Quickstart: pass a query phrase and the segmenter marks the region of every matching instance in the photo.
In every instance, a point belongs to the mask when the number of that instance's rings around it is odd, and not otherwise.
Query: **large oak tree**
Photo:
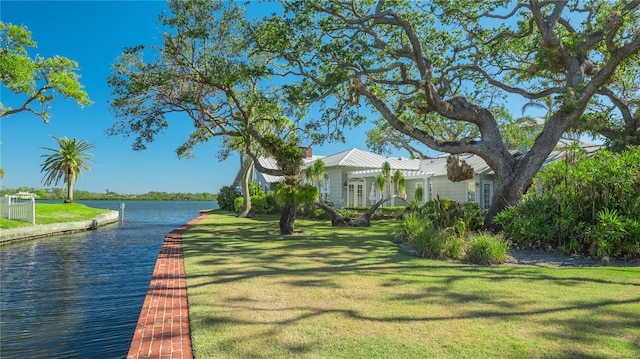
[[[284,209],[280,222],[280,234],[293,234],[302,163],[298,124],[302,114],[296,107],[288,106],[273,78],[278,76],[271,59],[256,49],[252,41],[253,31],[251,22],[246,19],[244,9],[236,3],[203,0],[183,1],[169,1],[170,13],[160,16],[160,22],[165,28],[162,45],[141,46],[126,49],[115,64],[109,82],[113,89],[112,111],[118,119],[107,133],[111,135],[136,136],[132,148],[142,151],[172,121],[193,127],[191,135],[177,150],[178,156],[188,156],[197,144],[217,138],[226,146],[221,151],[222,158],[227,155],[229,149],[241,150],[253,159],[254,165],[260,172],[284,177],[283,199]],[[276,159],[278,168],[266,168],[257,160],[261,152]]]
[[[492,204],[484,225],[491,226],[493,216],[507,206],[516,205],[563,134],[568,131],[589,131],[614,138],[639,138],[638,84],[640,37],[640,2],[636,1],[467,1],[304,1],[285,2],[286,14],[271,18],[271,26],[278,25],[280,41],[270,49],[294,65],[297,74],[306,79],[291,89],[291,99],[299,102],[316,101],[342,106],[370,106],[395,130],[435,150],[450,153],[473,153],[483,158],[498,177]],[[552,97],[553,106],[541,132],[525,155],[515,156],[507,148],[498,118],[500,113],[517,102],[516,111],[526,102],[541,101]],[[346,121],[350,119],[333,117],[329,108],[322,120]]]

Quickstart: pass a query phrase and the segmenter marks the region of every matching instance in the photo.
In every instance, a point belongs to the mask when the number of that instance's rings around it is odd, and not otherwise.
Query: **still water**
[[[217,208],[216,202],[168,201],[125,201],[124,221],[91,232],[39,239],[0,246],[0,358],[125,358],[128,351],[164,235],[199,215],[198,210]],[[92,207],[119,210],[121,201],[77,201]]]

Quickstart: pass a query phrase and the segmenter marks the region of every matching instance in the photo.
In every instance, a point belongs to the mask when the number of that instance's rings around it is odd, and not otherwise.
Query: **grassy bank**
[[[80,221],[90,219],[95,217],[102,213],[106,212],[108,210],[91,208],[83,204],[73,203],[46,204],[42,203],[36,203],[35,207],[36,217],[36,224],[46,224],[64,222],[69,222]],[[0,218],[0,229],[22,227],[31,225],[29,222],[10,220],[4,218]]]
[[[591,268],[488,267],[428,260],[408,256],[392,243],[393,222],[377,223],[368,229],[333,228],[327,223],[296,220],[297,236],[285,237],[278,236],[278,219],[274,217],[251,220],[213,214],[185,233],[184,249],[193,344],[196,358],[528,358],[541,357],[636,358],[640,356],[640,268],[595,267]]]

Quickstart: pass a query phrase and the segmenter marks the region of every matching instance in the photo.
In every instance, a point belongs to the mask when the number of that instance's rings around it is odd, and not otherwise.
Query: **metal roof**
[[[388,157],[365,151],[354,148],[332,155],[323,158],[326,168],[333,167],[346,167],[361,168],[382,169],[384,162],[389,162],[392,169],[413,170],[419,170],[420,166],[420,161],[415,159],[411,159],[400,157]]]
[[[303,170],[307,168],[318,159],[323,159],[326,168],[335,167],[351,167],[355,170],[348,172],[348,176],[367,175],[377,176],[381,172],[384,162],[389,162],[392,170],[400,170],[406,178],[415,178],[423,176],[447,176],[446,162],[449,154],[445,154],[431,159],[411,159],[400,157],[389,157],[354,148],[328,156],[314,156],[304,159]],[[465,153],[457,156],[473,167],[476,174],[487,175],[495,173],[479,155]],[[602,148],[602,145],[577,141],[583,150],[591,154]],[[555,150],[548,157],[543,166],[564,156],[564,150]],[[262,166],[274,169],[278,168],[274,159],[261,157],[259,161]],[[265,180],[270,183],[281,182],[284,177],[262,174]],[[576,141],[565,139],[560,139],[557,148],[563,148]],[[519,151],[511,151],[513,155],[519,155]]]
[[[561,138],[556,147],[557,149],[551,152],[545,161],[542,167],[543,168],[550,163],[559,159],[564,158],[565,151],[559,149],[567,147],[576,142],[580,145],[581,150],[585,151],[589,156],[602,148],[602,145],[580,141]],[[444,154],[434,158],[421,160],[421,164],[420,171],[433,172],[435,176],[447,176],[446,161],[450,154]],[[495,173],[479,155],[465,153],[467,154],[458,154],[459,160],[465,160],[466,163],[473,167],[476,174],[489,175]],[[523,155],[518,151],[510,151],[515,157]]]
[[[271,169],[277,169],[279,168],[275,159],[270,157],[260,157],[258,160],[261,166]],[[264,179],[268,183],[275,183],[282,182],[285,178],[282,176],[276,176],[260,172]],[[315,155],[310,158],[303,158],[303,168],[307,168],[308,164],[313,162],[319,159],[324,157]]]
[[[426,172],[432,172],[436,176],[447,176],[447,169],[446,165],[449,154],[445,154],[434,158],[421,160],[421,165],[420,170]],[[494,174],[493,170],[488,165],[480,156],[472,154],[459,154],[458,156],[460,160],[464,160],[467,164],[471,166],[476,174]]]
[[[258,161],[260,165],[266,168],[273,169],[278,169],[277,163],[275,159],[273,158],[259,157]],[[264,173],[257,171],[260,172],[264,179],[267,183],[276,183],[281,182],[285,179],[284,178],[283,176],[276,176]]]

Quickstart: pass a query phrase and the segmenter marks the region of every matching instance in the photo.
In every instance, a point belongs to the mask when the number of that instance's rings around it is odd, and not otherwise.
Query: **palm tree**
[[[325,162],[321,159],[319,159],[314,162],[314,164],[308,167],[305,173],[306,179],[315,186],[316,186],[320,195],[320,201],[323,201],[321,194],[322,189],[322,185],[325,179]]]
[[[41,172],[45,172],[43,179],[45,186],[53,184],[57,185],[62,178],[67,185],[67,198],[64,203],[73,203],[73,185],[77,180],[78,174],[81,174],[82,169],[93,170],[88,164],[91,159],[92,154],[85,152],[88,150],[96,147],[84,140],[70,139],[66,137],[58,138],[52,135],[50,136],[58,143],[58,148],[42,148],[54,153],[41,156],[46,158],[42,166]]]

